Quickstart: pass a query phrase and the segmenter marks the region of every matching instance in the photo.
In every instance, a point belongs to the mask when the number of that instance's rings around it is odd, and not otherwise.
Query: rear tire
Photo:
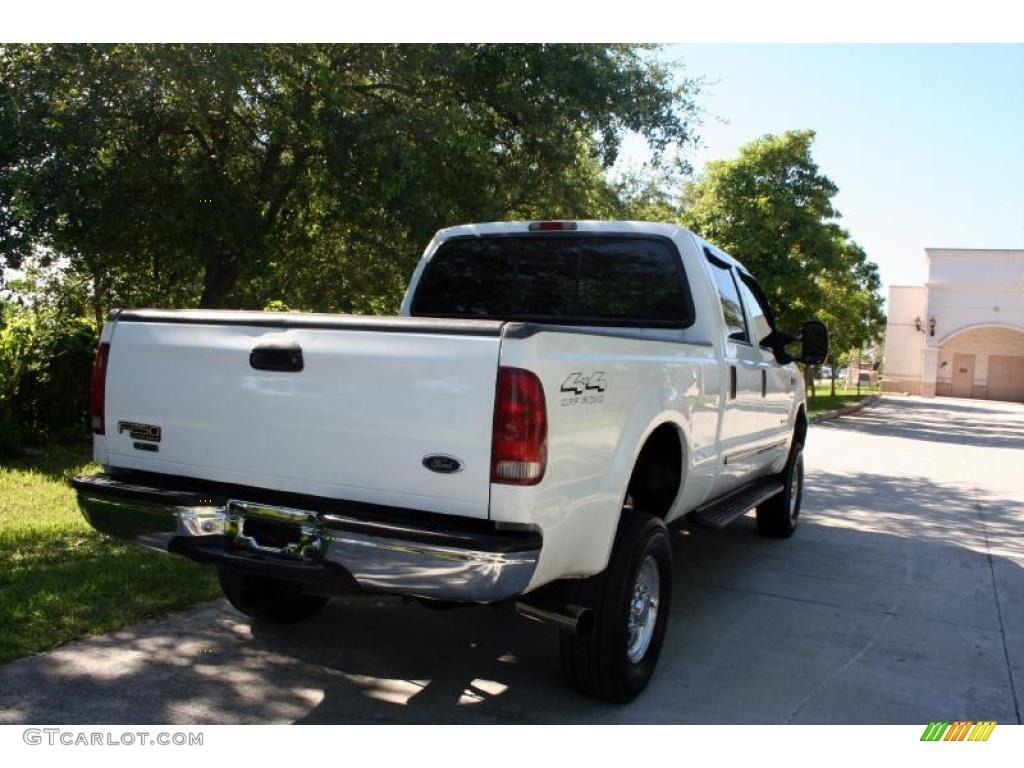
[[[795,443],[785,468],[779,476],[784,485],[783,491],[759,505],[756,512],[758,530],[761,535],[776,538],[788,538],[793,534],[797,526],[802,502],[803,484],[803,446]]]
[[[594,612],[594,627],[584,637],[560,634],[560,655],[563,672],[569,685],[580,693],[614,702],[628,702],[646,687],[658,661],[666,629],[671,600],[672,567],[670,542],[664,522],[649,514],[625,511],[622,516],[608,567],[600,574],[585,580],[565,582],[569,602],[586,606]]]
[[[219,568],[218,573],[219,581],[224,595],[234,608],[255,619],[282,624],[299,622],[316,614],[326,605],[328,597],[306,594],[301,584],[255,576],[231,569]]]

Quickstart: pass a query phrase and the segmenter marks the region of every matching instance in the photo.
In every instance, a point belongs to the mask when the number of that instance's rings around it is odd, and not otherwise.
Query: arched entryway
[[[1024,330],[1005,325],[985,325],[972,327],[955,332],[940,342],[937,365],[936,395],[1024,402]]]

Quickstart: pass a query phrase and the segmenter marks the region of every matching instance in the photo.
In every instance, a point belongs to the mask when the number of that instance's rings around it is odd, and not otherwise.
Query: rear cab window
[[[553,234],[489,235],[454,238],[441,244],[423,270],[411,306],[412,316],[491,319],[558,324],[613,325],[648,327],[686,327],[693,323],[693,305],[678,249],[670,240],[656,237],[588,234]]]

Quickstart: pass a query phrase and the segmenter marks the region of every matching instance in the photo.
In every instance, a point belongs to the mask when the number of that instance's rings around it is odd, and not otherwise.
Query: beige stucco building
[[[927,248],[928,282],[921,286],[890,286],[887,308],[888,316],[882,389],[929,396],[940,395],[1001,400],[1024,401],[1024,250],[958,249]]]

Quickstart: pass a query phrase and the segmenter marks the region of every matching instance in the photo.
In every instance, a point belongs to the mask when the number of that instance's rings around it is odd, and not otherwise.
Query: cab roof
[[[557,220],[561,223],[574,226],[570,231],[578,233],[592,232],[600,233],[645,234],[673,238],[682,233],[688,234],[694,237],[699,247],[709,249],[715,256],[745,272],[747,271],[740,262],[724,251],[710,243],[683,226],[670,223],[622,220]],[[435,237],[435,242],[439,243],[455,237],[478,236],[501,234],[529,234],[537,231],[530,226],[540,224],[540,221],[524,221],[475,223],[450,227],[438,231]]]
[[[682,232],[689,232],[684,228],[676,224],[636,221],[602,220],[559,220],[555,222],[544,221],[543,223],[563,223],[574,228],[570,231],[585,232],[643,234],[672,237]],[[541,221],[522,221],[475,223],[451,227],[440,230],[436,238],[444,240],[454,237],[475,235],[529,233],[535,231],[530,229],[530,225],[538,225]]]

